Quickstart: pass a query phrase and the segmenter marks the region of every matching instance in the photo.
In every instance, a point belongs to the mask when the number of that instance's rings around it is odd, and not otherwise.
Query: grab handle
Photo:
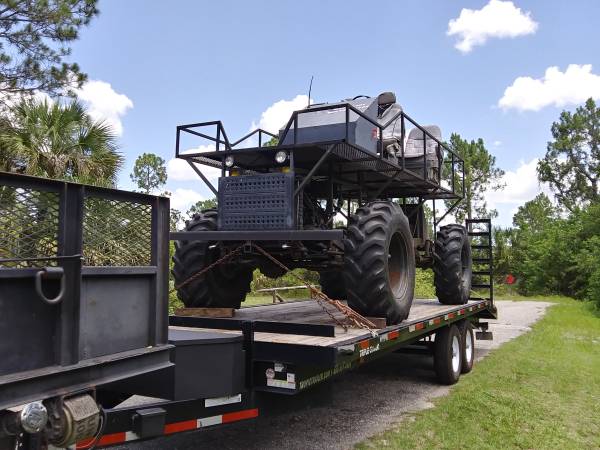
[[[46,267],[36,273],[35,280],[35,286],[36,292],[41,299],[48,304],[53,305],[60,303],[62,301],[65,291],[66,284],[64,270],[62,267]],[[49,298],[43,293],[42,284],[42,279],[60,279],[60,290],[57,296],[53,298]]]

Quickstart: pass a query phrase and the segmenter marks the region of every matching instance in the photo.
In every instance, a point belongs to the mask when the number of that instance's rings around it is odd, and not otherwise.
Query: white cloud
[[[520,8],[516,7],[512,1],[492,0],[481,9],[477,10],[465,8],[461,10],[459,17],[449,21],[447,35],[451,36],[455,35],[459,38],[454,47],[464,53],[470,52],[475,46],[482,45],[490,38],[512,38],[535,33],[538,27],[537,23],[531,19],[531,12],[523,12]]]
[[[253,122],[251,127],[251,131],[257,128],[261,128],[274,134],[276,134],[287,122],[290,118],[293,112],[305,108],[308,104],[309,100],[307,95],[298,95],[291,100],[280,100],[274,103],[265,110],[261,115],[258,125]]]
[[[123,129],[121,120],[122,116],[126,114],[127,110],[133,107],[133,103],[126,95],[115,92],[109,83],[97,80],[92,80],[85,83],[82,88],[75,91],[79,99],[85,103],[88,109],[88,113],[96,120],[103,120],[113,126],[117,135],[122,135]]]
[[[537,168],[538,158],[534,158],[528,162],[522,161],[517,169],[506,171],[501,181],[506,185],[503,189],[496,191],[491,190],[486,194],[486,198],[491,208],[495,208],[501,204],[507,204],[520,205],[532,199],[541,192],[545,192],[550,198],[554,198],[551,192],[547,185],[539,183],[537,175]]]
[[[192,205],[201,200],[205,200],[204,196],[198,192],[192,189],[181,188],[177,188],[171,193],[170,200],[170,207],[184,212],[188,210]]]
[[[498,140],[496,140],[493,142],[493,146],[498,147],[502,145],[502,141]]]
[[[198,175],[190,166],[186,160],[176,158],[172,158],[167,163],[167,174],[169,180],[180,181],[202,181]],[[216,181],[221,174],[221,170],[219,169],[204,165],[196,165],[210,181]],[[182,152],[183,154],[207,152],[216,150],[213,145],[200,145],[199,147],[186,150]]]
[[[501,182],[506,185],[503,189],[496,191],[490,190],[486,193],[485,198],[490,209],[496,209],[500,215],[494,220],[494,225],[508,227],[512,225],[512,219],[519,206],[535,198],[539,193],[544,192],[553,200],[553,196],[548,186],[539,183],[537,176],[537,168],[538,158],[534,158],[527,162],[521,161],[518,167],[514,170],[506,171]]]
[[[543,77],[539,79],[528,77],[519,77],[507,88],[498,103],[499,107],[506,110],[512,108],[524,111],[528,110],[537,111],[547,106],[553,105],[557,107],[562,107],[569,104],[577,104],[583,102],[590,97],[600,99],[600,75],[592,74],[592,64],[581,65],[572,64],[562,73],[559,68],[555,66],[547,68]]]

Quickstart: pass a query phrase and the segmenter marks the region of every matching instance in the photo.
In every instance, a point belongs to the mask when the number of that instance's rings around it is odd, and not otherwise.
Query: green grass
[[[423,449],[583,449],[600,448],[600,319],[591,304],[553,296],[550,300],[557,303],[547,311],[546,316],[534,326],[532,331],[502,346],[476,365],[473,373],[463,376],[448,396],[435,400],[435,407],[412,415],[388,431],[358,445],[358,449],[379,448]]]

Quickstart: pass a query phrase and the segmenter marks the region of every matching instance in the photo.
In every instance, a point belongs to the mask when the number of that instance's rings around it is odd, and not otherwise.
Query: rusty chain
[[[346,317],[351,323],[360,328],[365,328],[370,331],[376,327],[373,323],[355,311],[338,300],[331,299],[321,291],[298,275],[290,271],[290,269],[255,243],[250,244],[264,256],[284,270],[291,273],[295,278],[308,287],[311,293],[311,298],[317,301],[317,302],[321,307],[335,322],[346,330],[347,330],[347,326],[334,317],[328,309],[322,304],[325,302],[331,305],[346,316]]]
[[[197,272],[169,291],[173,292],[185,286],[199,278],[206,273],[236,255],[248,244],[287,273],[289,272],[295,278],[308,287],[311,295],[311,299],[315,300],[327,315],[338,325],[347,331],[348,325],[336,318],[328,308],[323,304],[326,303],[332,306],[344,315],[351,325],[369,330],[373,334],[376,327],[373,323],[340,301],[330,298],[324,293],[313,285],[295,273],[261,247],[253,242],[249,242],[241,245],[223,256],[208,266]]]
[[[215,267],[219,265],[228,260],[240,252],[244,245],[243,244],[236,248],[208,266],[192,275],[181,283],[175,286],[169,292],[173,292],[185,286],[194,281]]]

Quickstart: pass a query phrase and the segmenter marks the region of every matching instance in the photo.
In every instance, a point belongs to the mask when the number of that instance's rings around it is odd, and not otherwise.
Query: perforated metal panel
[[[270,174],[252,175],[233,177],[224,177],[219,179],[219,211],[218,224],[220,230],[251,230],[290,229],[294,228],[292,199],[293,195],[293,182],[294,178],[292,173],[274,173]]]
[[[58,255],[59,205],[59,194],[30,188],[20,188],[9,186],[0,186],[0,259],[10,260],[14,259],[18,261],[0,263],[0,267],[11,267],[15,268],[34,267],[39,264],[48,265],[55,265],[55,261],[28,261],[27,258],[54,257]]]
[[[151,227],[152,205],[130,201],[100,198],[90,196],[85,199],[84,206],[83,233],[83,244],[84,266],[145,266],[151,264]]]

